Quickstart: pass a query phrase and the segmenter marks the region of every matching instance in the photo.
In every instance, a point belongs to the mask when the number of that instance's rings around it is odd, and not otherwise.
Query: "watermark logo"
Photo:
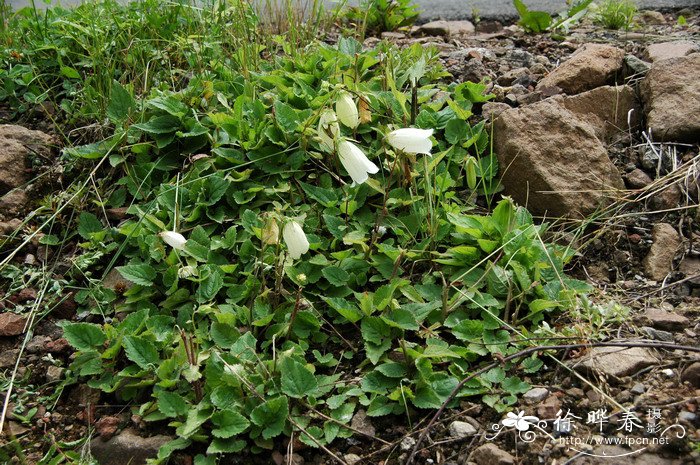
[[[580,454],[596,457],[612,458],[626,456],[639,453],[652,445],[665,445],[670,443],[672,439],[683,439],[686,435],[686,429],[680,424],[674,424],[664,428],[659,424],[662,416],[661,408],[651,408],[647,410],[645,419],[641,419],[633,410],[624,411],[617,415],[608,415],[607,409],[602,408],[587,412],[586,418],[574,415],[570,410],[559,410],[554,419],[540,419],[536,416],[526,415],[526,411],[509,412],[501,421],[490,428],[496,433],[485,438],[491,441],[504,432],[511,431],[522,441],[530,444],[540,437],[546,437],[552,442],[566,445],[567,448]],[[600,455],[584,450],[586,445],[591,446],[613,445],[630,447],[631,451],[621,455]],[[585,423],[592,430],[598,434],[577,435],[577,430],[581,423]],[[614,436],[604,436],[604,429],[608,423],[614,423],[616,427]]]

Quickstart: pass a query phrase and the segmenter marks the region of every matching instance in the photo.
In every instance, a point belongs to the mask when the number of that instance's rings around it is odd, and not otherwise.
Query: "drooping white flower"
[[[360,184],[364,182],[368,179],[368,173],[373,174],[377,173],[379,169],[375,164],[368,159],[361,149],[351,142],[343,139],[338,144],[338,152],[341,163],[353,180],[354,184]]]
[[[502,424],[507,427],[514,427],[520,431],[528,431],[531,424],[536,424],[539,420],[539,418],[534,416],[525,416],[524,411],[520,411],[517,415],[512,412],[507,412],[506,418],[501,421]]]
[[[326,109],[320,115],[318,127],[318,135],[321,141],[321,148],[328,152],[333,152],[335,145],[335,140],[340,132],[337,115],[332,110]]]
[[[283,228],[283,237],[288,249],[290,256],[294,259],[298,259],[309,250],[309,242],[301,226],[296,221],[288,221]]]
[[[170,245],[173,249],[180,250],[184,249],[186,241],[185,237],[181,234],[177,232],[173,231],[164,231],[159,234],[163,241]]]
[[[338,119],[344,125],[352,129],[356,128],[359,124],[359,114],[358,109],[351,95],[346,92],[342,92],[338,97],[335,108]]]
[[[421,153],[429,155],[432,148],[432,142],[430,138],[433,133],[432,129],[401,128],[390,132],[387,136],[387,140],[392,147],[407,153],[417,154]]]

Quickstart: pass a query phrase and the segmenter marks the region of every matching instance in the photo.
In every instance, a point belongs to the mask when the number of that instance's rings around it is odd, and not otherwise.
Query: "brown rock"
[[[558,396],[555,394],[551,394],[543,401],[537,406],[537,414],[540,419],[555,419],[557,412],[561,409],[562,403]]]
[[[426,23],[418,28],[418,32],[425,35],[442,36],[452,36],[473,34],[475,31],[474,25],[469,21],[464,20],[458,21],[450,21],[438,20]]]
[[[65,338],[60,338],[47,343],[46,348],[47,352],[54,353],[59,353],[68,351],[70,349],[70,345]]]
[[[19,216],[24,212],[29,202],[29,198],[25,190],[20,188],[14,188],[14,189],[5,194],[0,197],[0,211],[4,217]]]
[[[700,47],[697,43],[687,40],[680,40],[678,41],[668,42],[653,44],[648,46],[645,52],[645,57],[650,61],[655,62],[666,59],[686,56],[692,53],[700,52]]]
[[[0,235],[7,235],[7,236],[11,235],[16,231],[20,229],[22,225],[22,221],[16,218],[14,218],[4,222],[0,221]]]
[[[5,312],[0,314],[0,336],[14,336],[22,334],[24,330],[25,325],[27,321],[26,317],[13,313],[9,312]]]
[[[561,102],[554,99],[548,99],[534,104],[505,111],[496,119],[494,129],[494,146],[502,171],[502,180],[507,194],[512,196],[518,203],[525,204],[536,214],[552,216],[586,216],[607,201],[604,192],[614,189],[623,189],[624,183],[616,168],[608,157],[606,148],[596,135],[596,128],[563,106]]]
[[[507,452],[501,449],[495,444],[491,443],[487,443],[475,449],[469,456],[469,461],[476,463],[478,465],[511,465],[515,463],[514,457]]]
[[[638,127],[641,115],[641,109],[637,101],[636,93],[632,87],[625,85],[621,86],[603,86],[577,95],[569,96],[557,95],[553,99],[578,116],[587,123],[592,126],[598,138],[603,141],[608,142],[621,133],[625,133]]]
[[[694,362],[683,370],[681,374],[681,381],[688,382],[693,386],[698,389],[700,389],[700,362]]]
[[[25,171],[27,154],[35,152],[48,156],[51,152],[49,145],[53,143],[51,136],[39,131],[30,130],[20,126],[10,125],[0,125],[0,196],[24,184],[29,179]]]
[[[670,210],[678,207],[681,197],[681,192],[677,184],[669,184],[662,190],[656,194],[653,195],[650,200],[650,206],[655,210]]]
[[[629,348],[609,347],[597,347],[592,349],[590,353],[581,363],[577,363],[576,368],[599,372],[612,377],[619,378],[633,374],[643,368],[658,363],[658,361],[647,349],[638,347]]]
[[[174,438],[162,435],[153,436],[146,438],[139,436],[132,428],[127,428],[118,435],[105,442],[101,439],[95,438],[90,443],[90,450],[92,455],[100,465],[122,465],[128,463],[131,465],[145,465],[147,459],[156,457],[158,449],[167,442]]]
[[[650,278],[661,282],[671,270],[674,257],[681,244],[681,240],[676,230],[670,224],[664,223],[657,223],[652,229],[652,245],[646,257],[644,258],[643,263],[646,273]]]
[[[497,83],[502,86],[509,86],[513,84],[515,80],[524,76],[531,76],[530,69],[523,67],[512,69],[501,75],[497,79]]]
[[[354,415],[351,422],[351,426],[355,429],[364,433],[370,436],[374,436],[376,433],[375,427],[374,427],[366,413],[364,409],[359,409]]]
[[[660,12],[652,10],[643,10],[640,14],[642,21],[647,24],[652,25],[661,25],[666,24],[666,20],[663,14]]]
[[[0,369],[8,368],[14,366],[16,362],[19,355],[19,349],[7,349],[0,351]]]
[[[646,310],[644,316],[651,326],[655,328],[659,328],[664,330],[675,331],[682,330],[690,324],[689,319],[684,316],[671,312],[666,311],[662,309],[652,308]]]
[[[45,351],[48,343],[51,342],[51,338],[46,336],[40,335],[36,335],[27,343],[26,348],[27,353],[41,353]]]
[[[643,188],[652,183],[654,181],[643,170],[639,169],[635,169],[624,176],[626,183],[630,188],[637,189]]]
[[[35,300],[37,296],[37,291],[33,288],[29,287],[21,290],[16,296],[15,302],[20,303],[24,303],[31,300]]]
[[[655,140],[678,142],[697,142],[700,138],[700,81],[700,52],[683,57],[671,58],[655,63],[642,82],[641,91],[646,107],[647,121]]]
[[[612,46],[588,43],[579,49],[566,61],[541,80],[537,88],[545,88],[558,87],[568,94],[575,94],[614,82],[617,75],[621,73],[625,51]]]
[[[494,102],[485,102],[482,107],[482,116],[487,119],[492,120],[498,117],[501,113],[512,108],[506,103]]]
[[[97,432],[105,442],[115,435],[122,420],[116,415],[114,416],[106,416],[102,417],[96,422],[95,427]]]
[[[679,265],[679,271],[683,273],[686,278],[690,278],[689,281],[696,285],[700,285],[700,258],[689,256],[685,256],[682,260]]]

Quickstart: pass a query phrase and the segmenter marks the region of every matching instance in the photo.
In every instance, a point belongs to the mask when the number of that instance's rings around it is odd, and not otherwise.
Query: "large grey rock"
[[[644,258],[643,263],[646,274],[651,278],[658,281],[662,281],[671,270],[673,263],[673,259],[681,244],[681,240],[678,233],[674,227],[667,223],[657,223],[652,229],[652,245],[646,257]]]
[[[645,57],[650,61],[655,62],[666,59],[686,56],[692,53],[700,52],[700,46],[695,42],[688,40],[678,40],[680,41],[666,42],[654,44],[648,46],[645,52]]]
[[[26,171],[26,158],[28,154],[34,152],[49,157],[51,150],[50,146],[53,142],[51,136],[41,132],[14,125],[0,125],[0,196],[4,195],[11,190],[17,188],[29,180]]]
[[[625,52],[613,46],[589,43],[580,48],[566,61],[541,80],[537,87],[539,89],[557,87],[567,94],[576,94],[615,82],[617,76],[621,74]]]
[[[607,132],[606,125],[594,123],[605,119],[592,118],[595,112],[579,115],[566,108],[567,99],[549,99],[526,106],[505,111],[494,121],[494,148],[498,158],[506,193],[514,198],[519,204],[526,204],[534,213],[539,215],[576,217],[590,214],[607,201],[605,192],[625,188],[620,174],[608,157],[606,148],[598,136]]]
[[[128,428],[106,442],[99,438],[93,439],[90,443],[90,450],[92,455],[100,465],[122,465],[126,464],[135,465],[145,465],[147,459],[156,457],[158,449],[167,442],[174,438],[162,435],[153,436],[146,438],[139,436],[134,429]]]
[[[655,63],[642,82],[641,89],[646,109],[648,125],[655,140],[678,142],[700,142],[700,53],[695,53],[684,57],[666,59]]]
[[[608,376],[619,378],[633,374],[641,369],[659,362],[647,349],[638,347],[627,348],[613,347],[597,347],[592,349],[589,355],[579,364],[577,364],[577,368],[592,371],[600,372]]]

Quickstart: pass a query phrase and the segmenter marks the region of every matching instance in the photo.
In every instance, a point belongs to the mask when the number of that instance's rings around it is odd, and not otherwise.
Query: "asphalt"
[[[471,19],[475,11],[481,19],[510,19],[518,16],[511,0],[414,0],[421,11],[420,21],[424,22],[436,19]],[[640,9],[648,9],[665,10],[678,9],[686,7],[700,7],[700,0],[637,0],[637,4]],[[567,9],[567,0],[524,0],[529,9],[546,11],[550,13],[557,13]],[[32,3],[28,0],[5,0],[5,3],[16,9],[28,6]],[[81,0],[63,0],[52,4],[59,3],[64,6],[69,6],[79,4]],[[47,7],[43,0],[34,0],[38,9]],[[330,6],[337,4],[335,0],[323,0]],[[348,0],[349,5],[357,4],[358,0]],[[283,3],[286,0],[275,0]]]

